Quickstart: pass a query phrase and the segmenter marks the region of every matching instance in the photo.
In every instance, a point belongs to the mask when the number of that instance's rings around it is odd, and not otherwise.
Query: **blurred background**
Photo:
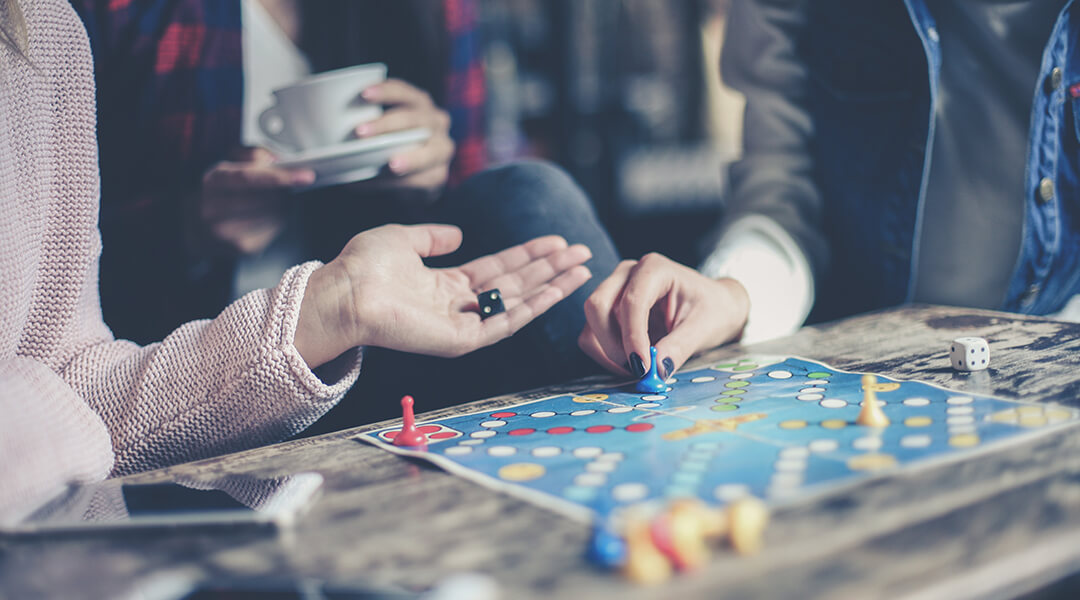
[[[636,257],[654,249],[693,267],[701,257],[698,243],[720,216],[727,164],[739,155],[743,101],[738,94],[722,86],[718,69],[727,0],[478,0],[488,91],[488,149],[492,163],[525,156],[547,158],[565,167],[588,192],[624,257]]]

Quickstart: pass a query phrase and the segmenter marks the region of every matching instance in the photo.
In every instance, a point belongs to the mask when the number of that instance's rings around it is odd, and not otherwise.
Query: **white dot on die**
[[[596,447],[578,447],[573,452],[573,456],[580,458],[594,458],[603,454],[603,449]]]
[[[595,413],[596,411],[592,409],[584,409],[580,410],[574,411],[569,414],[572,416],[585,416],[590,415]]]
[[[490,456],[501,457],[511,456],[516,454],[516,448],[511,446],[492,446],[487,449],[487,452]]]
[[[639,500],[643,498],[648,494],[648,490],[647,486],[641,483],[625,483],[615,486],[612,490],[612,494],[615,500],[622,502],[630,502]]]
[[[561,448],[553,446],[543,446],[532,449],[532,455],[534,456],[543,458],[556,456],[562,453]]]
[[[490,421],[481,422],[480,426],[487,428],[495,428],[504,426],[508,423],[506,421],[498,420],[494,420]]]
[[[903,404],[907,406],[916,406],[916,407],[929,405],[930,403],[929,399],[922,397],[914,397],[912,398],[908,398],[903,401]]]
[[[470,434],[471,437],[476,438],[488,438],[496,435],[496,432],[489,430],[484,430],[482,431],[477,431]]]
[[[827,408],[842,408],[847,406],[849,404],[845,401],[840,399],[827,399],[819,401],[820,406]]]
[[[788,371],[784,370],[776,370],[768,373],[768,377],[775,379],[787,379],[792,377],[792,373]]]
[[[530,416],[536,418],[546,418],[551,417],[556,415],[556,413],[551,411],[539,411],[531,414]]]

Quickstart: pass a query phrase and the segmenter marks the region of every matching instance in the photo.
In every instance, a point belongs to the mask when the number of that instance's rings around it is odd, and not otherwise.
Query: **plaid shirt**
[[[239,145],[243,100],[243,69],[240,2],[207,0],[71,0],[88,30],[94,56],[97,82],[103,195],[103,222],[122,212],[139,212],[162,200],[162,190],[192,190],[206,170]],[[458,147],[450,172],[453,183],[485,167],[484,119],[485,89],[478,44],[475,0],[443,0],[447,41],[444,109],[448,111],[452,122],[450,135]]]

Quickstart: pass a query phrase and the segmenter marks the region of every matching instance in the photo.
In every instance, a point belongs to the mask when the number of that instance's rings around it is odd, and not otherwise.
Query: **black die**
[[[502,300],[500,291],[497,288],[480,293],[477,297],[481,318],[485,319],[494,315],[504,312],[505,308]]]

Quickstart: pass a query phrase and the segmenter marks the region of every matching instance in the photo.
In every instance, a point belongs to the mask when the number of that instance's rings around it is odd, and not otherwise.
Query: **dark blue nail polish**
[[[639,378],[643,377],[645,373],[645,368],[641,357],[636,352],[630,354],[629,361],[631,373],[636,377]]]
[[[666,379],[672,375],[674,371],[674,363],[672,359],[668,358],[664,358],[661,362],[664,368],[664,373],[663,377]]]

